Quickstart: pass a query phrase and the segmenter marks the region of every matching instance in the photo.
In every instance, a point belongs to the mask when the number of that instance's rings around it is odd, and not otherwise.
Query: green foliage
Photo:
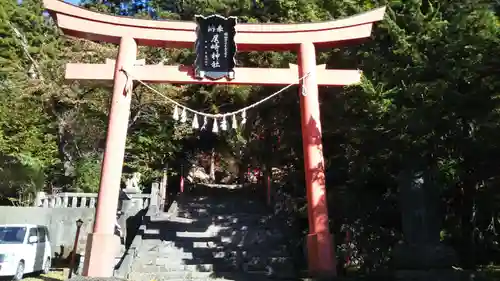
[[[14,157],[6,155],[0,155],[0,160],[2,164],[0,168],[0,185],[3,189],[0,195],[0,199],[6,198],[10,201],[19,204],[29,204],[29,194],[32,194],[43,189],[45,177],[41,163],[27,155],[19,155],[18,157]]]
[[[77,192],[97,193],[99,189],[99,184],[101,168],[101,158],[96,155],[88,155],[81,158],[76,161],[76,177],[75,184]]]
[[[7,197],[18,197],[18,192],[23,196],[44,188],[45,182],[45,170],[57,164],[57,144],[50,125],[50,117],[46,114],[43,102],[38,97],[43,86],[39,83],[43,71],[41,62],[47,59],[52,59],[54,42],[54,37],[50,27],[45,24],[46,20],[41,13],[42,9],[38,1],[24,1],[19,5],[14,1],[0,1],[0,71],[0,92],[0,153],[2,157],[2,184],[0,184],[0,194]]]

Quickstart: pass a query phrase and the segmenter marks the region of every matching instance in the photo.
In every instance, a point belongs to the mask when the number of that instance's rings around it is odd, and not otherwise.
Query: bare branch
[[[12,25],[12,23],[8,22],[9,25],[19,40],[22,46],[22,48],[25,54],[32,64],[32,66],[36,72],[37,78],[41,80],[42,81],[44,81],[44,78],[40,70],[40,68],[38,64],[34,59],[29,52],[28,47],[28,42],[26,38],[17,28]],[[30,71],[32,70],[30,67]]]

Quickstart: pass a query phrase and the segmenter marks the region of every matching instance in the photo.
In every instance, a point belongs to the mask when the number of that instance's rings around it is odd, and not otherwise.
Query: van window
[[[38,227],[38,242],[46,242],[46,232],[44,227]]]
[[[0,228],[0,244],[22,244],[27,230],[26,227],[17,227],[3,226],[1,227]]]
[[[29,233],[28,238],[32,236],[38,236],[37,229],[38,228],[31,228],[29,231]]]

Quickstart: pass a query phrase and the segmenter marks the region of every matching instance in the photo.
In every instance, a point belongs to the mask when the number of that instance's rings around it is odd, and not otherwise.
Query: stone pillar
[[[163,169],[162,178],[160,186],[160,211],[163,212],[165,211],[166,200],[167,194],[167,186],[168,178],[167,173],[168,169],[167,167]]]
[[[441,280],[438,278],[445,278],[445,280],[455,280],[453,276],[454,272],[451,266],[457,263],[457,258],[454,250],[440,243],[441,217],[439,213],[440,196],[439,187],[436,183],[430,172],[415,172],[410,170],[402,172],[399,177],[399,199],[402,221],[404,241],[395,247],[394,252],[394,265],[396,269],[396,280],[417,280],[421,281],[432,280]]]
[[[328,277],[332,276],[336,276],[336,264],[333,246],[333,238],[329,231],[329,222],[326,195],[324,168],[324,162],[322,150],[322,137],[320,117],[320,111],[318,95],[318,86],[316,76],[316,59],[315,46],[311,43],[302,43],[298,54],[299,60],[299,78],[308,75],[301,83],[300,100],[301,122],[304,157],[304,164],[308,205],[309,233],[307,238],[308,256],[308,260],[309,270],[312,275]]]
[[[42,207],[43,205],[43,200],[46,199],[46,193],[44,192],[37,192],[36,195],[34,203],[34,207]]]
[[[119,205],[118,209],[120,213],[117,220],[119,226],[120,226],[122,233],[122,243],[127,240],[128,231],[127,222],[127,218],[132,214],[136,214],[138,210],[135,206],[133,196],[135,194],[138,192],[128,192],[124,189],[121,189],[119,196]]]
[[[127,92],[131,87],[132,82],[121,69],[131,70],[136,60],[137,49],[137,45],[134,39],[130,37],[122,37],[120,41],[119,51],[115,66],[113,95],[110,108],[106,144],[102,166],[100,184],[93,233],[89,234],[86,251],[83,275],[93,277],[109,277],[113,276],[113,270],[117,248],[112,245],[117,245],[118,237],[114,235],[116,216],[124,156],[129,117],[130,113],[131,92]]]
[[[160,190],[159,186],[160,186],[158,182],[156,182],[152,183],[150,198],[150,210],[152,206],[153,207],[159,211],[158,206],[159,208],[159,198],[160,198],[159,194]]]

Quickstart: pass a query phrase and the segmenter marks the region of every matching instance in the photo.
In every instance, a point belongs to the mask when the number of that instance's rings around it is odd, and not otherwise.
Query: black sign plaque
[[[217,80],[225,77],[229,79],[234,79],[235,75],[234,71],[235,63],[236,45],[234,39],[236,32],[235,28],[237,21],[237,17],[230,17],[226,18],[219,15],[211,15],[207,17],[197,15],[195,18],[197,23],[197,39],[195,45],[196,54],[195,69],[195,74],[196,78],[201,79],[206,77],[213,80]]]

